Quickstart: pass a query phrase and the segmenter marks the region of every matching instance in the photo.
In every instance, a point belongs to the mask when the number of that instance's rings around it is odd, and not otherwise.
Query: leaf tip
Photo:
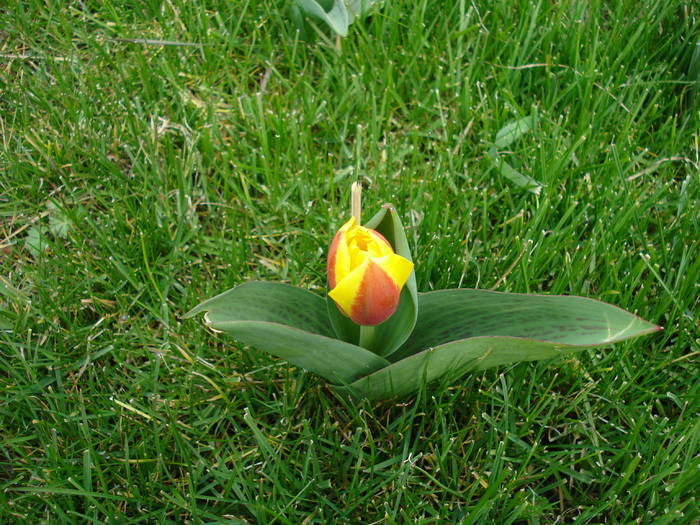
[[[202,307],[204,303],[201,303],[191,309],[184,314],[180,316],[180,319],[190,319],[194,317],[198,314],[205,310]]]

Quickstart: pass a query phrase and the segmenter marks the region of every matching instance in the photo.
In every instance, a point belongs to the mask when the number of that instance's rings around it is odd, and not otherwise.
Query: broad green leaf
[[[296,366],[300,367],[323,377],[332,383],[343,385],[389,365],[388,361],[368,350],[339,340],[307,332],[285,325],[255,321],[224,321],[216,323],[207,323],[210,328],[228,333],[237,340],[281,358]]]
[[[392,356],[392,361],[451,341],[482,336],[502,336],[526,338],[559,344],[593,346],[611,343],[657,330],[656,326],[618,307],[585,297],[507,293],[470,289],[451,289],[418,294],[419,316],[413,333],[403,346]]]
[[[189,318],[201,312],[206,312],[207,323],[216,323],[230,321],[256,321],[276,323],[291,326],[309,332],[332,337],[332,332],[329,325],[323,299],[307,290],[282,283],[259,281],[251,281],[235,287],[201,303],[185,314],[182,318]]]
[[[325,23],[335,32],[341,36],[346,36],[348,31],[348,26],[352,24],[357,19],[367,14],[381,0],[294,0],[290,6],[290,15],[294,23],[305,33],[304,15],[320,20]]]
[[[53,235],[64,239],[67,238],[68,234],[72,225],[70,218],[66,215],[59,205],[51,201],[47,205],[49,213],[49,230]]]
[[[511,294],[479,290],[459,289],[419,294],[419,318],[412,336],[391,359],[403,358],[338,390],[377,400],[402,396],[416,391],[421,385],[439,378],[455,379],[468,372],[511,363],[557,357],[565,353],[607,344],[653,332],[660,328],[630,313],[611,305],[583,297]]]
[[[302,14],[318,19],[327,24],[334,32],[343,37],[347,35],[348,26],[350,22],[348,12],[346,8],[345,3],[341,0],[326,1],[321,3],[315,0],[294,0],[294,5],[300,10]]]
[[[34,258],[36,257],[42,252],[50,247],[50,242],[47,235],[48,234],[47,230],[43,226],[35,225],[29,229],[25,238],[24,245]]]
[[[0,309],[0,330],[4,330],[8,331],[12,330],[14,324],[14,320],[13,320],[16,316],[14,313]]]
[[[205,321],[210,328],[225,332],[242,342],[282,358],[289,362],[319,375],[334,383],[347,383],[388,365],[386,360],[365,349],[333,338],[332,331],[329,323],[324,299],[308,291],[281,283],[249,282],[236,287],[202,303],[183,316],[191,317],[201,312],[206,312]]]
[[[375,5],[379,4],[383,0],[345,0],[346,5],[349,18],[349,24],[351,24],[358,18],[362,16],[367,14]]]
[[[327,295],[326,297],[327,311],[330,322],[336,336],[340,340],[354,344],[358,344],[360,335],[360,326],[353,322],[350,318],[343,315],[338,308],[335,302]]]
[[[487,155],[495,167],[501,175],[509,180],[517,186],[525,189],[537,195],[541,193],[542,184],[535,179],[518,171],[511,166],[496,152],[494,147],[487,152]]]
[[[415,325],[418,313],[417,289],[415,276],[415,272],[412,272],[401,294],[399,305],[396,311],[389,319],[375,327],[371,342],[370,349],[382,356],[388,356],[396,350],[409,336]],[[396,210],[391,204],[385,204],[380,211],[365,224],[366,227],[374,229],[383,235],[390,243],[396,253],[409,260],[413,260],[403,226]]]
[[[510,122],[498,131],[494,143],[495,147],[499,149],[504,149],[508,147],[523,135],[532,130],[533,130],[536,125],[536,115],[531,115],[518,120]]]
[[[533,178],[518,171],[505,161],[498,151],[507,148],[522,136],[535,128],[537,124],[537,113],[507,124],[497,132],[493,145],[487,152],[487,156],[501,175],[509,180],[517,186],[528,190],[537,195],[541,192],[542,184]]]
[[[585,347],[574,347],[533,340],[504,337],[478,337],[453,342],[423,351],[401,360],[345,386],[336,387],[339,391],[349,393],[357,397],[365,397],[371,400],[379,400],[405,396],[414,393],[422,386],[434,380],[445,378],[456,380],[467,372],[479,370],[508,363],[557,357],[565,352],[580,350]]]

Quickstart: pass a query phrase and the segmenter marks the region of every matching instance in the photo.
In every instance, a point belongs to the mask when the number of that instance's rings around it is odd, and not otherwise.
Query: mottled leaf
[[[183,317],[191,317],[201,312],[206,312],[205,321],[210,328],[230,334],[237,340],[282,358],[291,363],[322,376],[333,383],[346,383],[386,366],[388,362],[370,351],[334,338],[329,322],[324,299],[308,291],[281,283],[259,282],[248,282],[201,303]]]
[[[459,289],[419,294],[419,317],[412,336],[390,359],[398,360],[389,366],[360,379],[340,390],[371,399],[382,399],[414,393],[422,384],[444,377],[455,379],[468,372],[505,364],[556,357],[562,354],[611,343],[653,332],[660,328],[630,313],[611,305],[583,297],[510,294],[479,290]]]
[[[573,345],[598,345],[611,343],[658,329],[656,326],[618,307],[588,297],[507,293],[472,289],[451,289],[418,294],[419,315],[416,326],[410,338],[392,357],[392,361],[434,346],[461,339],[483,336],[499,336],[520,337]]]

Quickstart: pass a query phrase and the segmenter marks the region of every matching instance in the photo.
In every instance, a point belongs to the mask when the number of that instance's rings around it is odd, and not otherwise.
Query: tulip
[[[360,326],[374,326],[388,319],[397,309],[402,289],[411,274],[414,265],[411,261],[395,253],[389,242],[376,231],[359,225],[355,217],[351,217],[337,232],[330,246],[327,264],[328,281],[330,290],[329,295],[337,305],[341,313]]]
[[[654,332],[660,328],[615,306],[582,297],[515,294],[473,289],[454,289],[418,293],[412,275],[413,269],[408,243],[396,209],[387,204],[362,227],[359,193],[360,186],[357,182],[352,189],[351,219],[340,228],[332,242],[328,259],[329,297],[323,298],[306,290],[282,283],[247,282],[205,301],[184,316],[189,317],[204,311],[206,324],[214,330],[230,334],[242,343],[259,348],[327,379],[338,393],[378,400],[406,396],[419,390],[426,382],[456,378],[466,373],[517,362],[560,357],[563,352],[574,352]]]

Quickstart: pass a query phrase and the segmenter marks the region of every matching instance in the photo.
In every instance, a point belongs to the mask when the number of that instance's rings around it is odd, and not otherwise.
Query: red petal
[[[328,254],[327,263],[327,274],[329,286],[331,290],[336,287],[335,267],[337,248],[340,241],[344,233],[339,230],[334,237],[330,246]]]
[[[380,267],[372,262],[370,262],[364,275],[351,311],[350,318],[359,325],[370,326],[376,325],[388,319],[396,310],[400,296],[400,290],[386,272]]]

